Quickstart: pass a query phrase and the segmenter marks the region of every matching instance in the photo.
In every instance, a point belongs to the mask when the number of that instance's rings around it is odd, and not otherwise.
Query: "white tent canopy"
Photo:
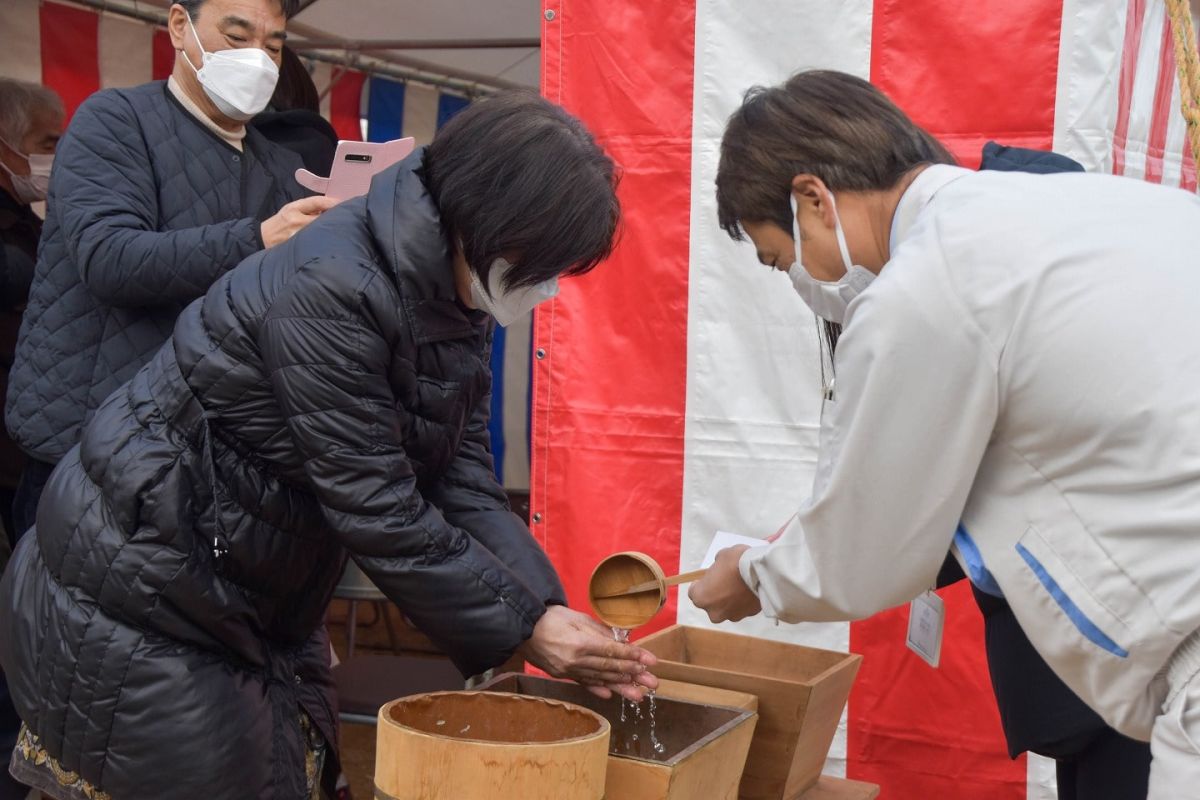
[[[521,40],[534,43],[540,35],[541,9],[538,0],[440,0],[436,2],[417,0],[311,0],[294,20],[295,32],[305,34],[293,38],[318,40],[320,34],[360,43],[394,40],[451,40],[467,46],[448,49],[363,50],[362,54],[405,63],[415,60],[427,63],[431,71],[441,70],[448,75],[469,74],[492,80],[537,89],[539,82],[539,52],[537,47],[476,47],[490,40]],[[324,52],[338,53],[333,47]]]
[[[416,80],[469,96],[502,88],[539,88],[539,41],[542,10],[537,0],[440,0],[436,3],[419,0],[301,0],[302,9],[289,24],[289,36],[297,51],[308,58],[343,63],[363,71],[382,74],[402,80]],[[62,0],[106,13],[161,25],[172,0]]]

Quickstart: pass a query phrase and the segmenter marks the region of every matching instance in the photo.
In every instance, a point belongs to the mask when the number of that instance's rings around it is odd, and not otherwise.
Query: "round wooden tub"
[[[435,692],[407,697],[386,704],[379,711],[375,775],[376,797],[382,800],[429,800],[433,798],[519,798],[523,800],[603,800],[611,726],[602,716],[578,706],[551,699],[485,692]]]

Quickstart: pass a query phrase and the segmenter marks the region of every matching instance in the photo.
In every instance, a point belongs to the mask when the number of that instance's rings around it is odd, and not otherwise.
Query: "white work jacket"
[[[902,196],[893,221],[891,258],[871,285],[850,304],[837,352],[834,397],[824,405],[817,473],[811,498],[775,544],[745,552],[740,572],[769,615],[790,621],[856,619],[902,603],[930,588],[950,548],[977,586],[1005,597],[1037,650],[1069,686],[1121,733],[1146,741],[1167,691],[1163,667],[1181,641],[1200,627],[1200,200],[1184,192],[1124,178],[1088,174],[1030,175],[933,166],[921,173]]]

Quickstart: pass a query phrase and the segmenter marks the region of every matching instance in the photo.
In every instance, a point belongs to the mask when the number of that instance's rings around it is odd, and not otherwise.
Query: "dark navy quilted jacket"
[[[565,602],[556,574],[524,524],[511,511],[493,472],[488,439],[490,318],[458,304],[444,231],[422,180],[420,151],[375,179],[369,196],[341,204],[284,244],[249,257],[182,313],[171,338],[146,366],[102,404],[75,448],[57,466],[41,500],[35,529],[22,539],[0,586],[0,656],[18,712],[50,753],[113,796],[181,800],[303,797],[304,767],[298,707],[303,707],[332,741],[335,718],[323,613],[342,568],[344,549],[412,620],[469,675],[503,662],[529,634],[549,603]]]
[[[106,90],[93,95],[77,111],[57,151],[46,220],[34,280],[10,378],[6,412],[7,427],[22,449],[45,462],[56,463],[78,440],[81,429],[101,402],[145,364],[168,336],[180,311],[244,258],[263,248],[258,225],[283,205],[306,194],[293,178],[300,159],[248,127],[242,154],[205,128],[172,97],[162,81],[128,89]]]

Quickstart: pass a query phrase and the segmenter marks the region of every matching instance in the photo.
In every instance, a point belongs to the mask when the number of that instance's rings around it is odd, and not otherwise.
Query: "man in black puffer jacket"
[[[312,797],[310,766],[336,742],[334,702],[323,614],[342,569],[344,548],[389,598],[469,676],[496,665],[517,651],[546,670],[635,698],[653,684],[651,655],[614,641],[608,629],[567,607],[556,573],[524,524],[511,512],[493,471],[488,438],[490,317],[506,320],[551,296],[558,275],[587,271],[610,251],[618,217],[613,165],[578,122],[539,97],[518,95],[477,102],[442,129],[432,146],[377,176],[367,197],[346,201],[282,246],[252,255],[182,313],[172,336],[149,363],[105,402],[48,483],[36,526],[19,544],[0,587],[0,656],[25,728],[13,758],[13,775],[61,799],[43,764],[75,772],[93,794],[161,800],[298,799]]]
[[[225,57],[229,52],[256,54],[261,64],[221,74],[263,80],[271,73],[261,68],[279,58],[286,13],[295,9],[296,0],[191,0],[173,6],[168,28],[178,52],[171,80],[94,94],[78,109],[57,151],[38,261],[9,384],[5,422],[14,440],[31,457],[18,489],[15,512],[18,536],[31,525],[41,489],[52,468],[78,440],[83,427],[103,400],[137,371],[167,339],[181,310],[245,257],[284,240],[331,203],[325,198],[308,198],[293,178],[300,159],[243,124],[242,114],[228,104],[218,107],[211,94],[240,92],[244,87],[223,85],[207,72],[203,87],[194,68],[212,71],[204,53]]]

